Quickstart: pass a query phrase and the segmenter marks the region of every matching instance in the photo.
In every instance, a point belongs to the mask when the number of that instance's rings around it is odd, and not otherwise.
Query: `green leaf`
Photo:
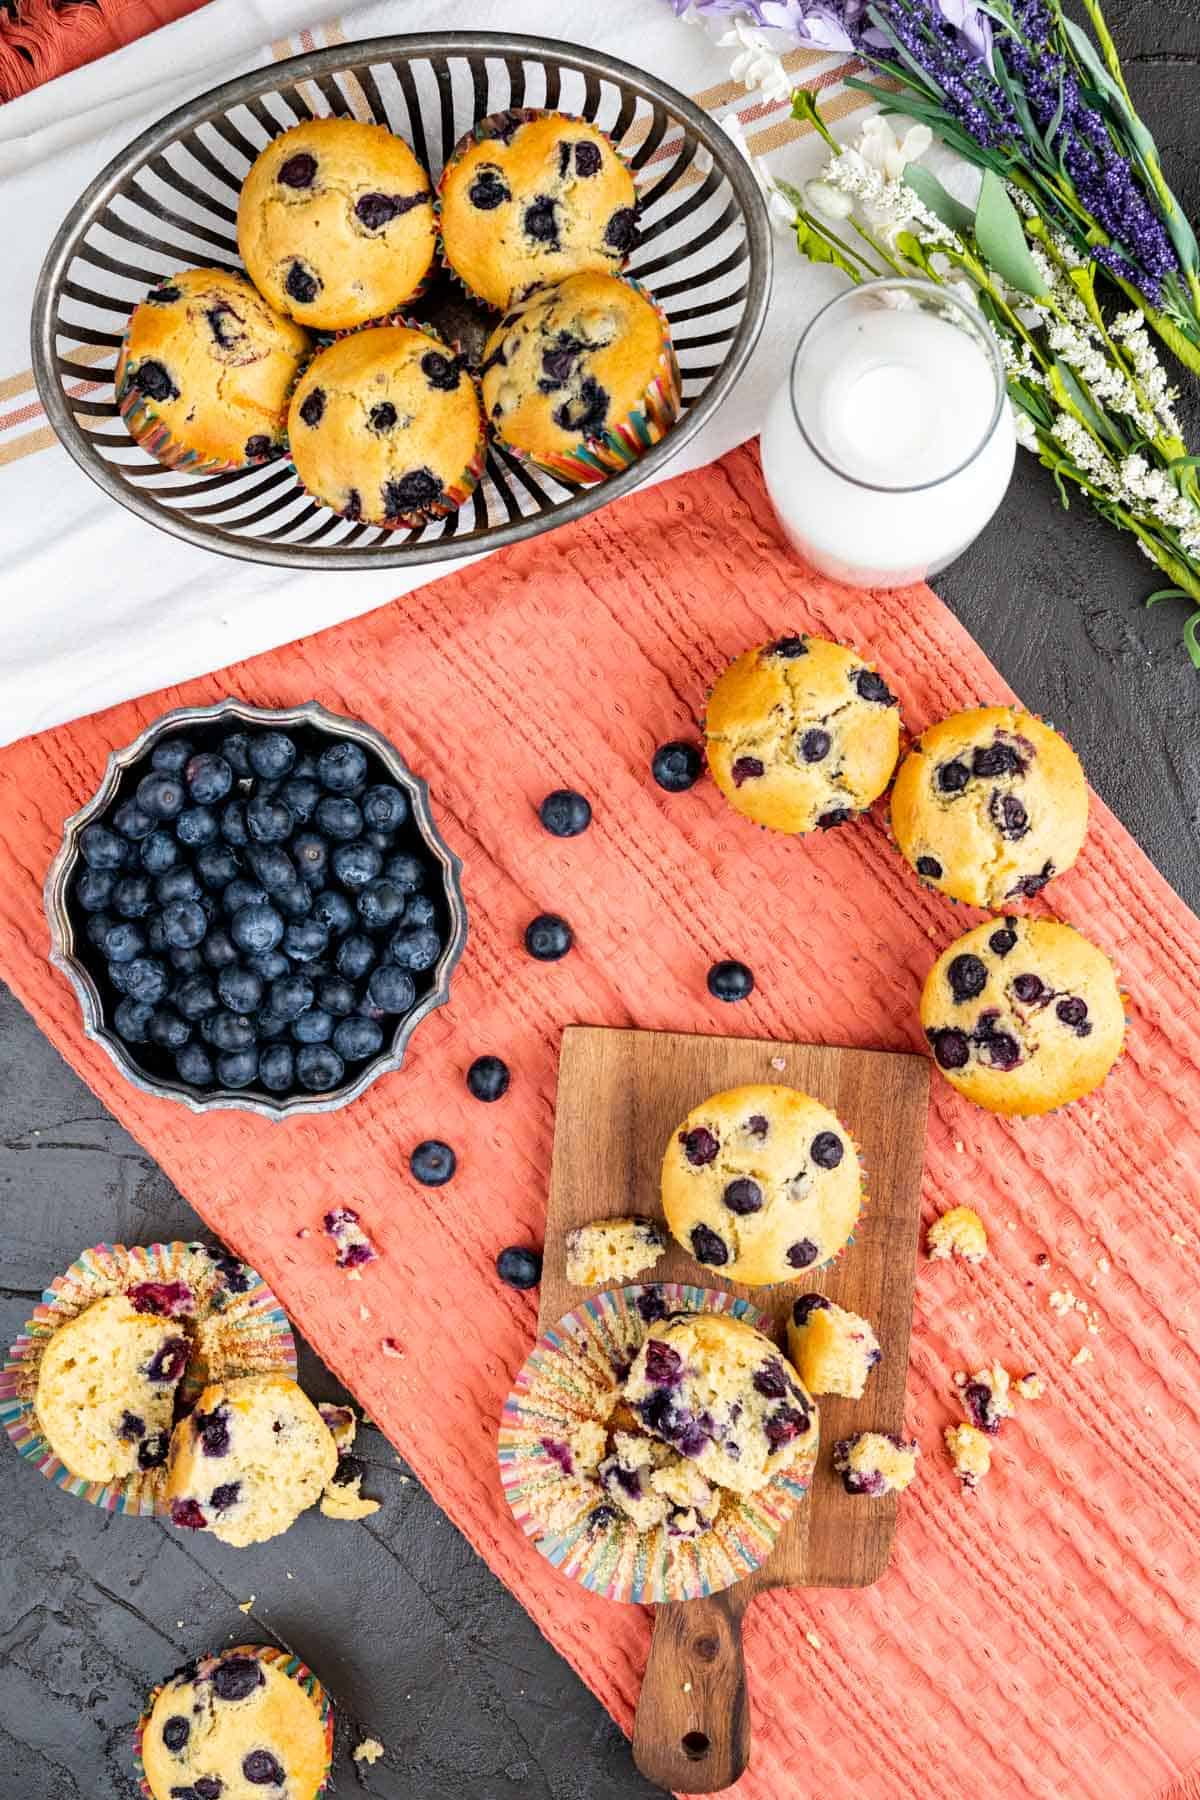
[[[1098,409],[1080,384],[1075,374],[1067,364],[1056,358],[1050,374],[1051,386],[1061,404],[1082,417],[1099,438],[1123,452],[1125,448],[1123,439],[1115,429],[1107,414]]]
[[[1177,587],[1170,587],[1157,590],[1145,598],[1144,605],[1148,608],[1163,600],[1181,598],[1189,600],[1190,596],[1182,589]]]
[[[809,224],[805,218],[799,217],[796,223],[796,240],[798,250],[814,263],[831,264],[841,269],[853,278],[856,283],[863,279],[862,271],[857,267],[838,249]]]
[[[1194,467],[1200,467],[1200,455],[1182,455],[1172,459],[1168,467],[1173,470]]]
[[[1193,665],[1196,669],[1200,671],[1200,642],[1197,637],[1197,631],[1200,626],[1200,609],[1193,612],[1184,627],[1184,642]]]
[[[825,124],[813,95],[807,89],[799,88],[792,93],[791,113],[794,119],[810,124],[835,153],[840,153],[840,147]]]
[[[1020,216],[1010,198],[1001,179],[990,169],[984,173],[975,216],[975,236],[982,256],[1009,286],[1036,299],[1045,297],[1048,291],[1029,250]]]
[[[970,238],[973,228],[973,216],[970,210],[953,196],[930,170],[915,162],[909,162],[904,169],[902,179],[926,208],[945,225],[961,237]]]

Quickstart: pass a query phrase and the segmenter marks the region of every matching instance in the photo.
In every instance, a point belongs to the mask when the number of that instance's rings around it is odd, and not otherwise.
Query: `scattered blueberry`
[[[316,895],[312,903],[312,915],[333,934],[341,935],[350,930],[356,921],[355,908],[346,896],[334,890],[324,890]]]
[[[511,1078],[509,1069],[502,1059],[493,1055],[485,1055],[476,1059],[469,1067],[466,1077],[466,1084],[471,1094],[478,1100],[489,1103],[499,1100],[508,1090]]]
[[[406,897],[395,884],[382,876],[368,882],[358,893],[357,909],[368,929],[376,930],[395,925],[406,912]]]
[[[140,857],[143,867],[149,875],[159,876],[173,869],[179,861],[179,849],[175,838],[166,830],[157,828],[140,843]]]
[[[329,846],[327,840],[317,833],[304,833],[293,838],[290,848],[295,867],[304,878],[318,882],[324,877],[329,862]]]
[[[426,926],[434,924],[436,920],[436,908],[432,898],[423,894],[408,896],[404,914],[405,923],[414,926]]]
[[[328,945],[329,934],[327,928],[315,918],[296,920],[288,924],[283,934],[282,947],[285,954],[295,962],[307,963],[315,961],[323,955]]]
[[[252,773],[249,758],[249,735],[244,732],[236,732],[228,735],[221,741],[220,752],[239,778],[248,778]],[[189,745],[188,756],[192,752]]]
[[[450,1181],[456,1171],[457,1158],[450,1146],[439,1140],[424,1140],[415,1147],[410,1156],[410,1168],[414,1177],[424,1185],[441,1186]]]
[[[293,773],[290,777],[283,781],[279,789],[279,798],[288,808],[295,824],[307,824],[312,817],[321,797],[321,789],[315,778],[297,776]]]
[[[505,1284],[520,1290],[526,1290],[537,1286],[541,1279],[543,1259],[540,1252],[517,1246],[510,1246],[500,1252],[496,1260],[497,1273]]]
[[[391,784],[377,784],[367,789],[360,802],[363,819],[369,827],[379,831],[396,832],[408,819],[408,801],[403,791]]]
[[[560,789],[552,792],[543,800],[539,809],[539,817],[544,828],[552,835],[562,838],[574,837],[586,831],[592,820],[592,809],[587,799],[576,791],[568,789]]]
[[[251,1048],[255,1040],[254,1027],[249,1017],[222,1009],[213,1016],[207,1030],[208,1039],[217,1050],[228,1052],[242,1051]]]
[[[560,916],[552,914],[541,914],[534,918],[527,927],[524,934],[525,948],[534,959],[541,961],[552,961],[560,959],[569,952],[573,944],[573,934],[569,925]],[[395,940],[393,940],[393,956],[395,957]]]
[[[707,987],[712,996],[726,1003],[733,1003],[747,998],[755,988],[754,976],[746,964],[735,960],[721,960],[711,966],[707,976]]]

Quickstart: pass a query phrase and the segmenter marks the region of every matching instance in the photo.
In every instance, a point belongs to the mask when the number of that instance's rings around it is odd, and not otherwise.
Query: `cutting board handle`
[[[633,1742],[634,1760],[644,1776],[664,1789],[678,1793],[715,1793],[732,1785],[746,1769],[750,1757],[751,1727],[741,1632],[742,1616],[749,1598],[745,1581],[709,1598],[656,1606],[650,1654],[637,1709]]]

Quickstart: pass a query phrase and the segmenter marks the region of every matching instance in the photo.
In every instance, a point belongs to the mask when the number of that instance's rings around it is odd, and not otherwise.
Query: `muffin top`
[[[605,134],[585,121],[562,114],[509,111],[481,120],[457,146],[440,182],[443,253],[450,267],[474,294],[499,309],[531,284],[558,281],[580,270],[618,271],[636,242],[636,200],[633,177]]]
[[[188,1666],[170,1679],[157,1694],[143,1732],[141,1756],[147,1783],[156,1800],[185,1795],[194,1800],[259,1800],[268,1793],[286,1800],[315,1800],[330,1769],[328,1730],[323,1712],[324,1692],[316,1683],[312,1694],[276,1660],[262,1656],[256,1646],[237,1646]]]
[[[968,1098],[991,1111],[1007,1114],[1041,1114],[1092,1091],[1108,1073],[1122,1046],[1126,1016],[1111,960],[1077,930],[1058,921],[1011,916],[986,921],[950,944],[930,970],[922,995],[919,1017],[941,1072]]]
[[[238,247],[254,282],[274,306],[302,323],[323,331],[350,328],[401,306],[417,292],[430,270],[437,241],[430,179],[407,145],[384,126],[337,118],[319,118],[297,125],[273,140],[257,157],[243,185],[238,208]]]
[[[875,668],[852,647],[802,634],[790,634],[741,654],[719,678],[709,699],[706,727],[709,766],[719,789],[735,809],[762,825],[791,834],[839,825],[870,806],[890,780],[899,750],[900,719],[898,703]]]
[[[691,1112],[668,1142],[662,1168],[662,1194],[667,1223],[677,1241],[705,1266],[718,1269],[723,1277],[754,1286],[789,1280],[831,1259],[849,1240],[861,1206],[861,1175],[856,1147],[836,1115],[817,1100],[794,1089],[775,1085],[748,1085],[712,1096]]]
[[[176,442],[206,461],[240,464],[264,460],[284,451],[288,395],[312,343],[307,332],[272,309],[246,278],[214,269],[188,269],[168,278],[134,308],[116,373],[117,399],[142,403],[150,419],[160,420]]]
[[[516,304],[489,336],[481,369],[485,411],[501,439],[535,458],[571,454],[583,441],[603,434],[642,406],[648,386],[659,372],[670,342],[666,324],[652,303],[631,283],[607,274],[585,270],[552,287],[537,288]]]
[[[465,371],[465,360],[435,336],[411,327],[388,326],[369,329],[339,340],[318,354],[295,389],[289,413],[289,441],[300,481],[315,498],[348,517],[386,525],[419,523],[426,517],[454,509],[474,486],[485,432],[476,387]]]
[[[1083,769],[1073,749],[1050,727],[1024,710],[998,706],[972,709],[949,717],[925,731],[901,764],[891,799],[892,825],[898,848],[926,883],[966,903],[994,908],[1032,896],[1075,861],[1087,831],[1088,795]]]

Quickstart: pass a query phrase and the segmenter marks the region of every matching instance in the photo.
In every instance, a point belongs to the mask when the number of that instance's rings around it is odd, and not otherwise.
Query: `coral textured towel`
[[[694,734],[708,686],[735,651],[791,629],[844,637],[878,658],[911,730],[980,699],[1010,699],[1003,683],[929,589],[859,594],[805,574],[776,537],[752,452],[637,496],[318,637],[0,752],[0,970],[62,1051],[227,1241],[256,1267],[453,1518],[625,1727],[632,1722],[651,1618],[588,1595],[546,1565],[509,1519],[496,1477],[496,1415],[534,1333],[535,1297],[501,1287],[491,1265],[501,1245],[541,1239],[550,1156],[559,1029],[571,1020],[915,1049],[920,983],[939,948],[979,916],[920,889],[875,818],[802,841],[760,832],[725,806],[711,783],[668,797],[648,775],[656,743]],[[893,1565],[872,1590],[770,1593],[747,1622],[756,1752],[739,1800],[841,1793],[865,1800],[1057,1797],[1127,1800],[1167,1793],[1200,1757],[1200,1610],[1196,1268],[1200,1237],[1200,1013],[1195,982],[1197,923],[1098,801],[1084,854],[1048,899],[1116,957],[1133,1000],[1127,1052],[1100,1093],[1045,1120],[1006,1122],[974,1110],[935,1077],[926,1168],[926,1215],[966,1200],[985,1217],[993,1249],[981,1268],[921,1261],[906,1423],[924,1450],[918,1480],[903,1501]],[[107,753],[167,708],[233,693],[270,706],[318,698],[378,725],[431,784],[435,814],[463,863],[472,934],[447,1007],[418,1030],[407,1067],[342,1112],[281,1125],[225,1112],[204,1118],[133,1091],[82,1034],[75,996],[48,964],[40,885],[66,816],[95,790]],[[945,1458],[941,1429],[956,1417],[950,1377],[994,1360],[1044,1375],[1049,1393],[1004,1427],[986,1483],[964,1498]],[[349,1284],[319,1226],[323,1209],[340,1200],[356,1205],[382,1256]],[[561,784],[592,798],[596,822],[579,840],[555,840],[537,825],[536,803]],[[520,948],[523,925],[545,907],[571,920],[577,948],[559,964],[537,965]],[[457,1147],[460,1172],[447,1188],[420,1188],[406,1170],[408,1149],[431,1134]],[[749,1001],[727,1011],[706,994],[708,964],[730,954],[750,963],[758,985]],[[471,1100],[462,1073],[483,1052],[501,1053],[515,1072],[509,1096],[492,1107]],[[1048,1296],[1068,1288],[1095,1312],[1058,1315]]]

